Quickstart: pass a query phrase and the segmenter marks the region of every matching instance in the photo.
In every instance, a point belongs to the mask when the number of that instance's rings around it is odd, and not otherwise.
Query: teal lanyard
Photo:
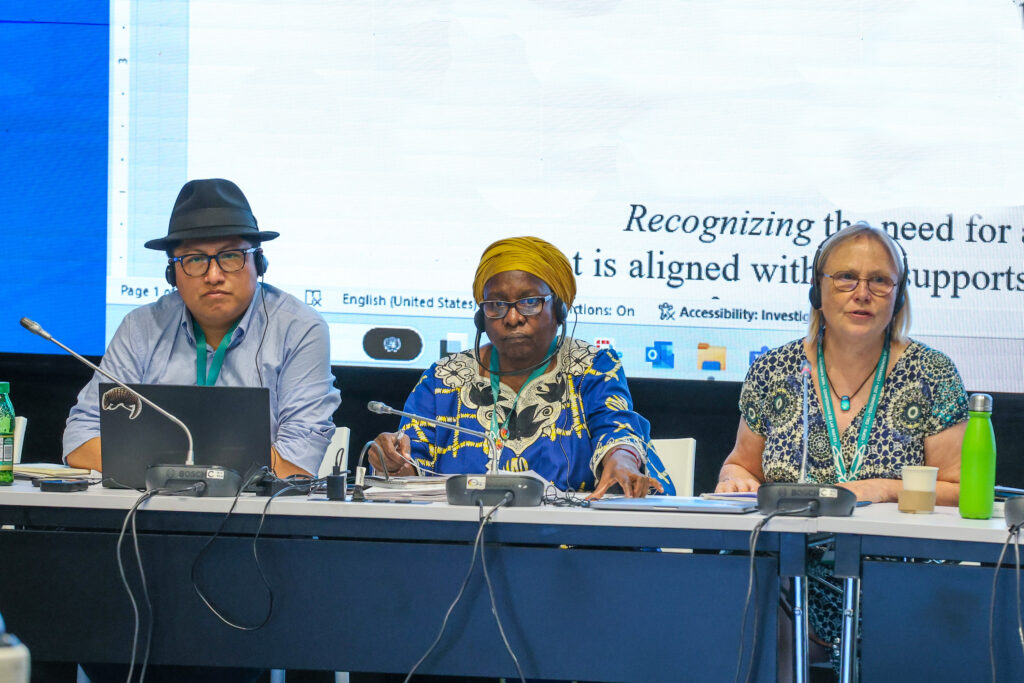
[[[871,391],[858,435],[854,457],[848,469],[843,461],[841,441],[833,406],[831,393],[827,392],[829,387],[823,352],[822,335],[818,338],[817,355],[819,387],[823,398],[822,404],[838,482],[843,483],[854,481],[866,457],[868,444],[883,386],[889,357],[890,334],[887,332],[878,364],[875,372]]]
[[[492,346],[489,366],[491,389],[494,402],[494,407],[492,411],[489,433],[497,446],[498,454],[494,457],[499,457],[504,442],[508,436],[507,426],[523,391],[528,385],[545,372],[548,362],[534,369],[517,393],[513,403],[499,429],[497,418],[498,401],[500,394],[500,377],[495,373],[500,372],[500,363],[496,349]],[[547,356],[552,356],[558,340],[554,340],[548,350]]]
[[[240,320],[231,327],[216,349],[208,373],[206,368],[207,358],[207,345],[205,335],[201,327],[193,321],[193,328],[196,339],[197,357],[197,386],[211,386],[215,384],[224,361],[225,355],[233,334]]]

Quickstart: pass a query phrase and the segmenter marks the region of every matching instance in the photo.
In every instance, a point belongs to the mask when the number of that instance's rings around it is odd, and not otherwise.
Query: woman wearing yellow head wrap
[[[444,357],[425,372],[405,404],[405,411],[489,433],[497,443],[497,453],[489,453],[483,439],[403,418],[398,433],[382,433],[376,440],[390,473],[413,474],[418,470],[449,474],[486,472],[496,459],[497,469],[515,472],[533,470],[560,489],[590,492],[596,499],[617,483],[630,496],[645,496],[650,489],[663,490],[660,461],[649,447],[649,423],[634,411],[619,356],[610,348],[601,349],[565,335],[565,322],[576,295],[576,282],[569,260],[554,245],[535,237],[517,237],[494,242],[483,252],[473,283],[474,297],[480,307],[476,314],[477,342],[474,349]],[[376,468],[382,465],[375,452],[370,458]],[[486,334],[490,344],[480,347],[481,334]]]

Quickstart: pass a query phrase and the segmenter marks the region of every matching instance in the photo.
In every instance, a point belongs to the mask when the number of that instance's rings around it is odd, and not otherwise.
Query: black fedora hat
[[[244,194],[233,182],[223,179],[201,179],[188,181],[180,190],[171,213],[167,237],[147,241],[144,247],[164,251],[174,248],[177,243],[185,240],[237,236],[259,242],[271,240],[279,236],[278,232],[260,230]]]

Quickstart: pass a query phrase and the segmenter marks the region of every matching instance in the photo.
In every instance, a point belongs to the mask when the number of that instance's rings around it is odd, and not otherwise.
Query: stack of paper
[[[408,477],[392,477],[388,480],[378,477],[366,477],[364,493],[366,499],[378,501],[392,500],[397,501],[422,501],[426,502],[441,501],[446,501],[445,483],[448,476],[410,476]]]
[[[84,478],[90,476],[91,470],[87,469],[70,467],[62,464],[48,463],[19,463],[14,465],[14,473],[15,477],[25,479],[54,478]]]

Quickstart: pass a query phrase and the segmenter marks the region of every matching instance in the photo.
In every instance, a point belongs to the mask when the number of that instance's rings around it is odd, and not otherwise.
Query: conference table
[[[505,636],[526,677],[604,681],[732,680],[740,657],[741,678],[761,681],[777,679],[777,609],[781,586],[788,575],[802,572],[807,535],[816,529],[817,519],[776,518],[760,536],[755,557],[756,581],[741,640],[750,565],[747,542],[761,515],[693,514],[599,510],[548,506],[498,509],[484,531],[484,544],[459,604],[452,610],[439,643],[417,671],[429,674],[517,677],[516,668],[497,627],[480,561],[484,558]],[[273,498],[255,546],[273,594],[273,611],[265,627],[248,632],[227,626],[202,603],[192,585],[192,564],[224,520],[232,499],[156,496],[144,502],[134,520],[151,608],[143,600],[129,527],[123,554],[127,577],[138,597],[143,626],[139,653],[151,618],[150,664],[183,664],[406,673],[429,648],[470,567],[481,512],[475,507],[444,504],[341,502],[316,495]],[[40,661],[129,662],[134,624],[131,602],[119,576],[115,550],[122,524],[139,493],[93,487],[84,493],[43,492],[21,481],[0,491],[0,614]],[[253,540],[268,499],[245,494],[197,566],[197,581],[216,607],[239,626],[257,625],[267,614],[269,598],[253,558]]]
[[[484,533],[485,560],[503,630],[527,677],[606,681],[731,680],[741,656],[740,679],[769,681],[793,671],[795,661],[780,653],[776,609],[785,583],[803,578],[807,544],[834,541],[836,575],[845,579],[848,626],[863,618],[859,671],[852,648],[844,659],[843,680],[976,680],[989,677],[989,608],[994,565],[1007,535],[999,504],[992,520],[961,520],[955,508],[937,508],[932,515],[905,515],[891,503],[857,508],[852,517],[772,518],[760,536],[755,557],[756,587],[744,621],[751,531],[763,516],[595,510],[552,506],[498,509]],[[232,499],[157,496],[145,502],[135,519],[152,612],[140,601],[143,626],[152,618],[151,664],[164,663],[405,673],[428,650],[469,568],[481,513],[475,507],[439,504],[331,502],[316,494],[271,500],[256,546],[274,598],[270,621],[258,631],[240,631],[224,624],[198,599],[190,573],[200,551],[224,521]],[[80,493],[43,493],[23,481],[0,493],[0,612],[39,661],[130,661],[133,611],[117,569],[115,547],[125,516],[139,494],[96,487]],[[269,597],[253,560],[253,539],[268,499],[244,494],[198,566],[197,580],[223,614],[243,625],[258,624],[267,613]],[[477,553],[475,568],[435,650],[417,671],[430,674],[516,677],[516,668],[501,639]],[[993,645],[999,680],[1024,680],[1024,657],[1017,633],[1017,578],[1011,546],[998,579]],[[141,593],[128,534],[124,555],[129,581]],[[797,646],[796,678],[803,675]]]
[[[990,646],[996,659],[996,681],[1024,681],[1024,634],[1018,634],[1019,590],[1024,574],[1015,567],[1013,543],[1007,550],[998,578],[994,614],[991,608],[994,568],[1008,535],[1001,504],[997,502],[992,520],[962,520],[956,507],[936,507],[933,514],[902,514],[894,503],[857,508],[853,517],[818,517],[817,532],[835,536],[835,576],[847,579],[845,588],[850,621],[855,621],[858,606],[862,618],[861,635],[860,678],[866,681],[964,681],[991,680]],[[844,663],[851,679],[857,679],[856,658],[847,656]],[[854,587],[860,583],[860,605]],[[990,641],[989,618],[994,625]]]

